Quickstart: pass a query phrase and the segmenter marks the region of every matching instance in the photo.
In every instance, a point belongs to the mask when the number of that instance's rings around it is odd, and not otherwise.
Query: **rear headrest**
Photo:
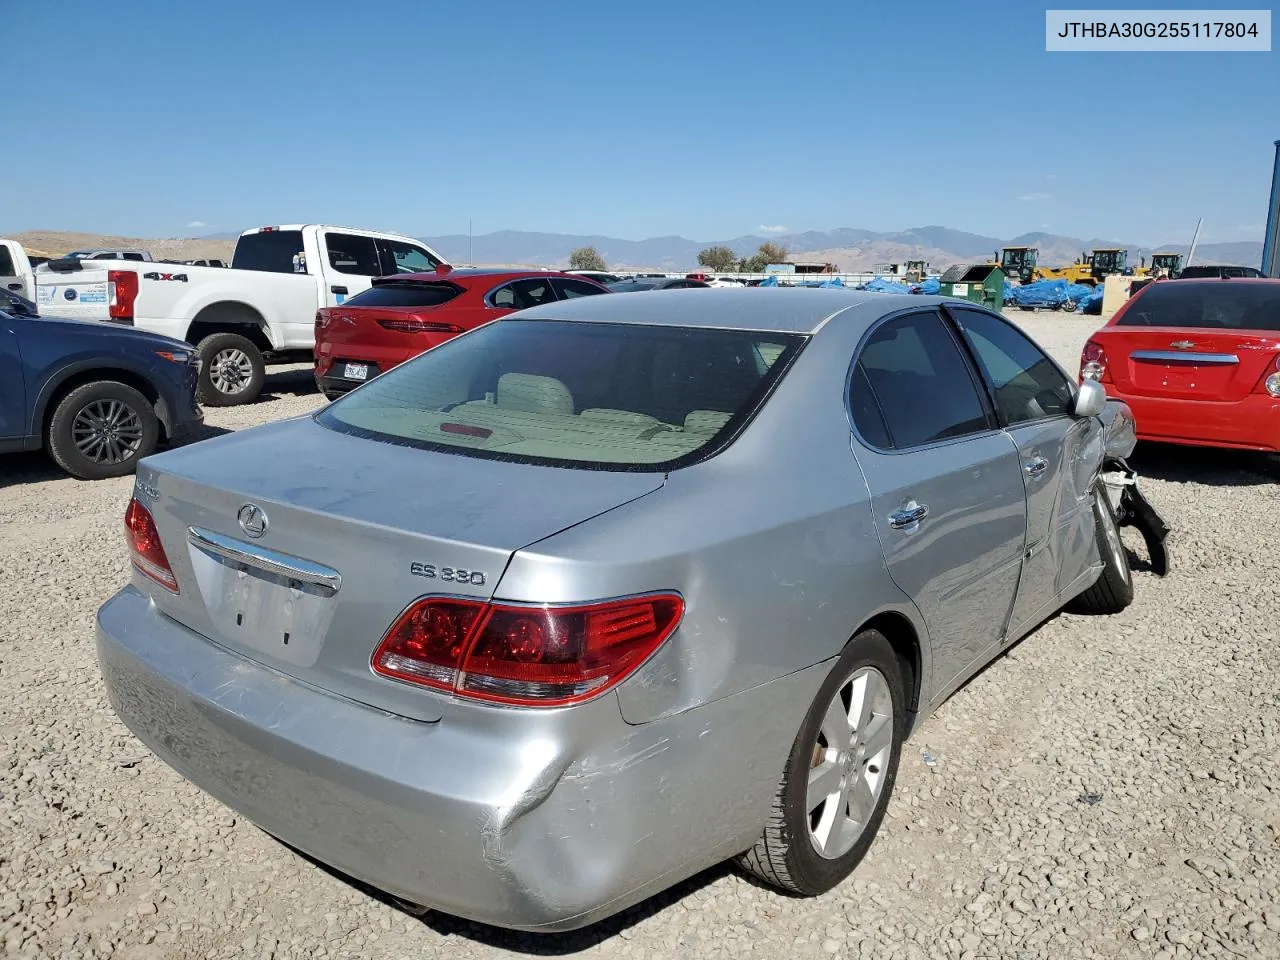
[[[574,411],[573,399],[569,390],[561,381],[548,377],[527,374],[509,373],[501,376],[498,381],[495,401],[496,405],[503,408],[524,411],[572,415]]]
[[[684,422],[684,431],[705,434],[714,434],[720,430],[730,418],[731,414],[717,411],[705,410],[694,410],[687,415]]]

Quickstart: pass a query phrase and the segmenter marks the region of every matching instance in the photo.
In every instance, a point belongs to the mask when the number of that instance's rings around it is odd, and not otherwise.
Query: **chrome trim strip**
[[[1131,359],[1141,360],[1208,365],[1227,365],[1240,363],[1236,354],[1196,353],[1173,351],[1135,351],[1130,354]]]
[[[254,545],[201,528],[191,526],[187,532],[188,540],[195,546],[217,556],[271,573],[316,586],[333,593],[337,592],[341,585],[341,576],[336,570],[307,560]]]

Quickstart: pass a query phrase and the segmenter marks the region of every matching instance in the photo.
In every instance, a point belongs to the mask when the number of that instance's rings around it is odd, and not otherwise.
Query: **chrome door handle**
[[[1031,478],[1038,478],[1044,474],[1048,467],[1048,461],[1043,457],[1038,456],[1023,462],[1023,466],[1024,472]]]
[[[913,500],[902,508],[890,514],[889,523],[893,529],[903,530],[915,526],[929,515],[929,508],[925,505],[918,504]]]

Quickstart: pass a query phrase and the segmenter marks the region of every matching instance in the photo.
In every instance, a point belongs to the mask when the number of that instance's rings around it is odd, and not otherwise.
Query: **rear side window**
[[[373,439],[504,459],[574,466],[591,469],[644,470],[671,469],[701,460],[724,446],[747,422],[805,341],[799,336],[708,329],[538,320],[497,322],[458,337],[386,373],[317,414],[320,424]]]
[[[606,293],[600,286],[587,282],[576,280],[558,278],[552,280],[552,284],[558,291],[562,299],[569,299]]]
[[[347,274],[365,276],[377,276],[382,274],[374,239],[370,237],[336,233],[325,233],[325,240],[328,251],[329,265],[335,271]]]
[[[498,308],[518,310],[554,301],[558,299],[550,284],[549,277],[519,280],[506,284],[491,292],[488,299],[493,306]]]
[[[347,299],[343,306],[360,307],[424,307],[437,306],[449,302],[461,293],[462,289],[454,284],[443,283],[398,281],[378,284]]]
[[[1280,331],[1280,283],[1264,282],[1224,282],[1186,283],[1182,281],[1164,281],[1146,286],[1117,320],[1117,326],[1183,327],[1234,330]]]
[[[303,253],[303,240],[301,231],[270,231],[243,235],[238,239],[232,262],[232,268],[264,272],[295,273],[295,258]]]
[[[892,319],[876,329],[863,347],[858,362],[883,415],[892,447],[902,449],[985,431],[990,425],[976,384],[956,343],[936,313],[916,313]],[[864,432],[863,439],[873,442]]]

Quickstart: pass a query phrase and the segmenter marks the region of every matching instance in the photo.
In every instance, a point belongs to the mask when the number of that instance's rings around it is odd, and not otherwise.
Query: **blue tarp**
[[[906,294],[911,292],[911,286],[886,280],[880,277],[875,278],[858,289],[874,292],[899,293]]]
[[[776,276],[769,276],[760,282],[759,287],[776,287],[779,285]]]
[[[1101,314],[1104,294],[1104,290],[1102,286],[1097,286],[1088,296],[1081,300],[1079,305],[1081,313],[1096,314]]]
[[[927,295],[934,295],[939,294],[941,285],[939,279],[934,277],[930,277],[923,280],[915,289],[916,292]]]
[[[1019,306],[1043,306],[1050,307],[1061,306],[1069,300],[1078,304],[1094,291],[1089,286],[1078,284],[1071,284],[1063,279],[1037,281],[1010,288],[1006,286],[1006,302]]]

